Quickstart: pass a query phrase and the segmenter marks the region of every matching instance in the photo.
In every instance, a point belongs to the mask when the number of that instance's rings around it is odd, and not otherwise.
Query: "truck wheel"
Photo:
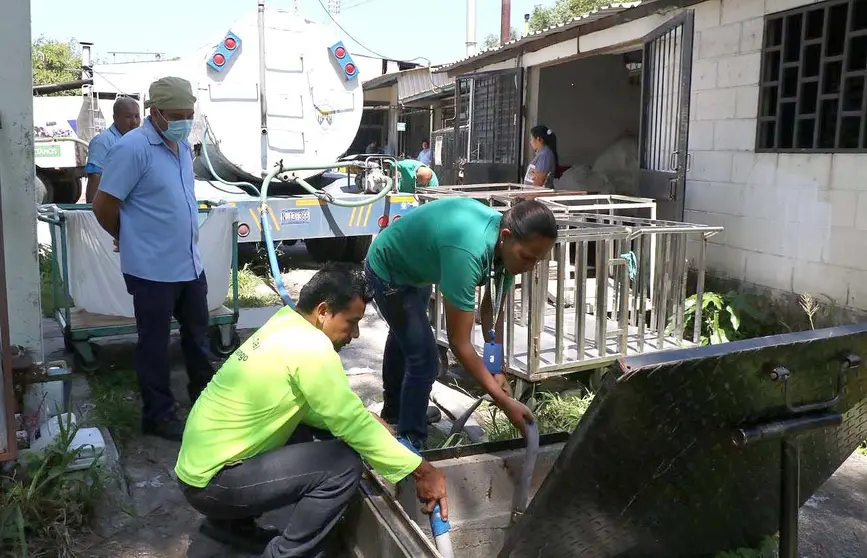
[[[360,263],[365,259],[372,242],[372,236],[359,236],[348,238],[345,254],[345,261],[353,263]]]
[[[55,185],[54,194],[55,203],[64,204],[73,204],[77,203],[81,195],[82,188],[80,180],[76,178],[61,181]]]
[[[347,242],[347,238],[319,238],[315,239],[309,239],[305,240],[306,247],[309,255],[317,262],[337,261],[343,261],[344,255],[346,251]]]
[[[52,203],[54,198],[52,184],[45,176],[41,176],[37,173],[35,184],[35,198],[37,204],[47,204]]]

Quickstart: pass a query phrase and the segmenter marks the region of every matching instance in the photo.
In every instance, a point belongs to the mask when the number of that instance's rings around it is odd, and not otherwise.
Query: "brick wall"
[[[713,0],[695,6],[695,29],[689,147],[692,157],[686,189],[685,220],[726,227],[726,232],[712,238],[708,251],[708,267],[718,274],[783,291],[828,295],[838,304],[867,310],[867,154],[781,154],[755,153],[757,105],[764,15],[814,3],[802,0]]]

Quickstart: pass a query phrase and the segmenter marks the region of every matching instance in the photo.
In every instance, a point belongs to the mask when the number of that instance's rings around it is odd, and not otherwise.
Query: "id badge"
[[[487,369],[492,375],[500,374],[502,372],[503,362],[503,347],[502,343],[498,343],[492,331],[490,337],[493,340],[484,344],[483,357],[484,362]]]

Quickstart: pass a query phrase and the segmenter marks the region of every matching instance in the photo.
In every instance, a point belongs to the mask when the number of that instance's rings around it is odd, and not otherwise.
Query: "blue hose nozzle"
[[[437,548],[442,556],[446,558],[452,558],[453,552],[450,537],[450,525],[449,521],[442,518],[440,504],[436,503],[429,517],[431,530],[435,540]],[[421,455],[419,450],[412,443],[409,439],[404,436],[397,436],[398,441],[417,455]]]

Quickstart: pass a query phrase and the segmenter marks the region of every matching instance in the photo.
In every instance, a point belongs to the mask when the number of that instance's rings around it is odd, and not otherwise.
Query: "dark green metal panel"
[[[867,372],[859,365],[842,372],[846,356],[867,357],[867,324],[862,324],[624,359],[614,367],[513,534],[514,547],[503,554],[513,557],[643,557],[708,556],[720,550],[752,546],[777,531],[780,518],[780,438],[761,440],[738,448],[733,441],[740,428],[769,421],[814,416],[816,412],[799,412],[790,407],[834,399],[840,374],[846,380],[840,398],[829,408],[843,415],[843,425],[801,434],[800,504],[807,500],[852,453],[867,434]],[[792,373],[786,381],[772,378],[774,369],[782,366]]]

